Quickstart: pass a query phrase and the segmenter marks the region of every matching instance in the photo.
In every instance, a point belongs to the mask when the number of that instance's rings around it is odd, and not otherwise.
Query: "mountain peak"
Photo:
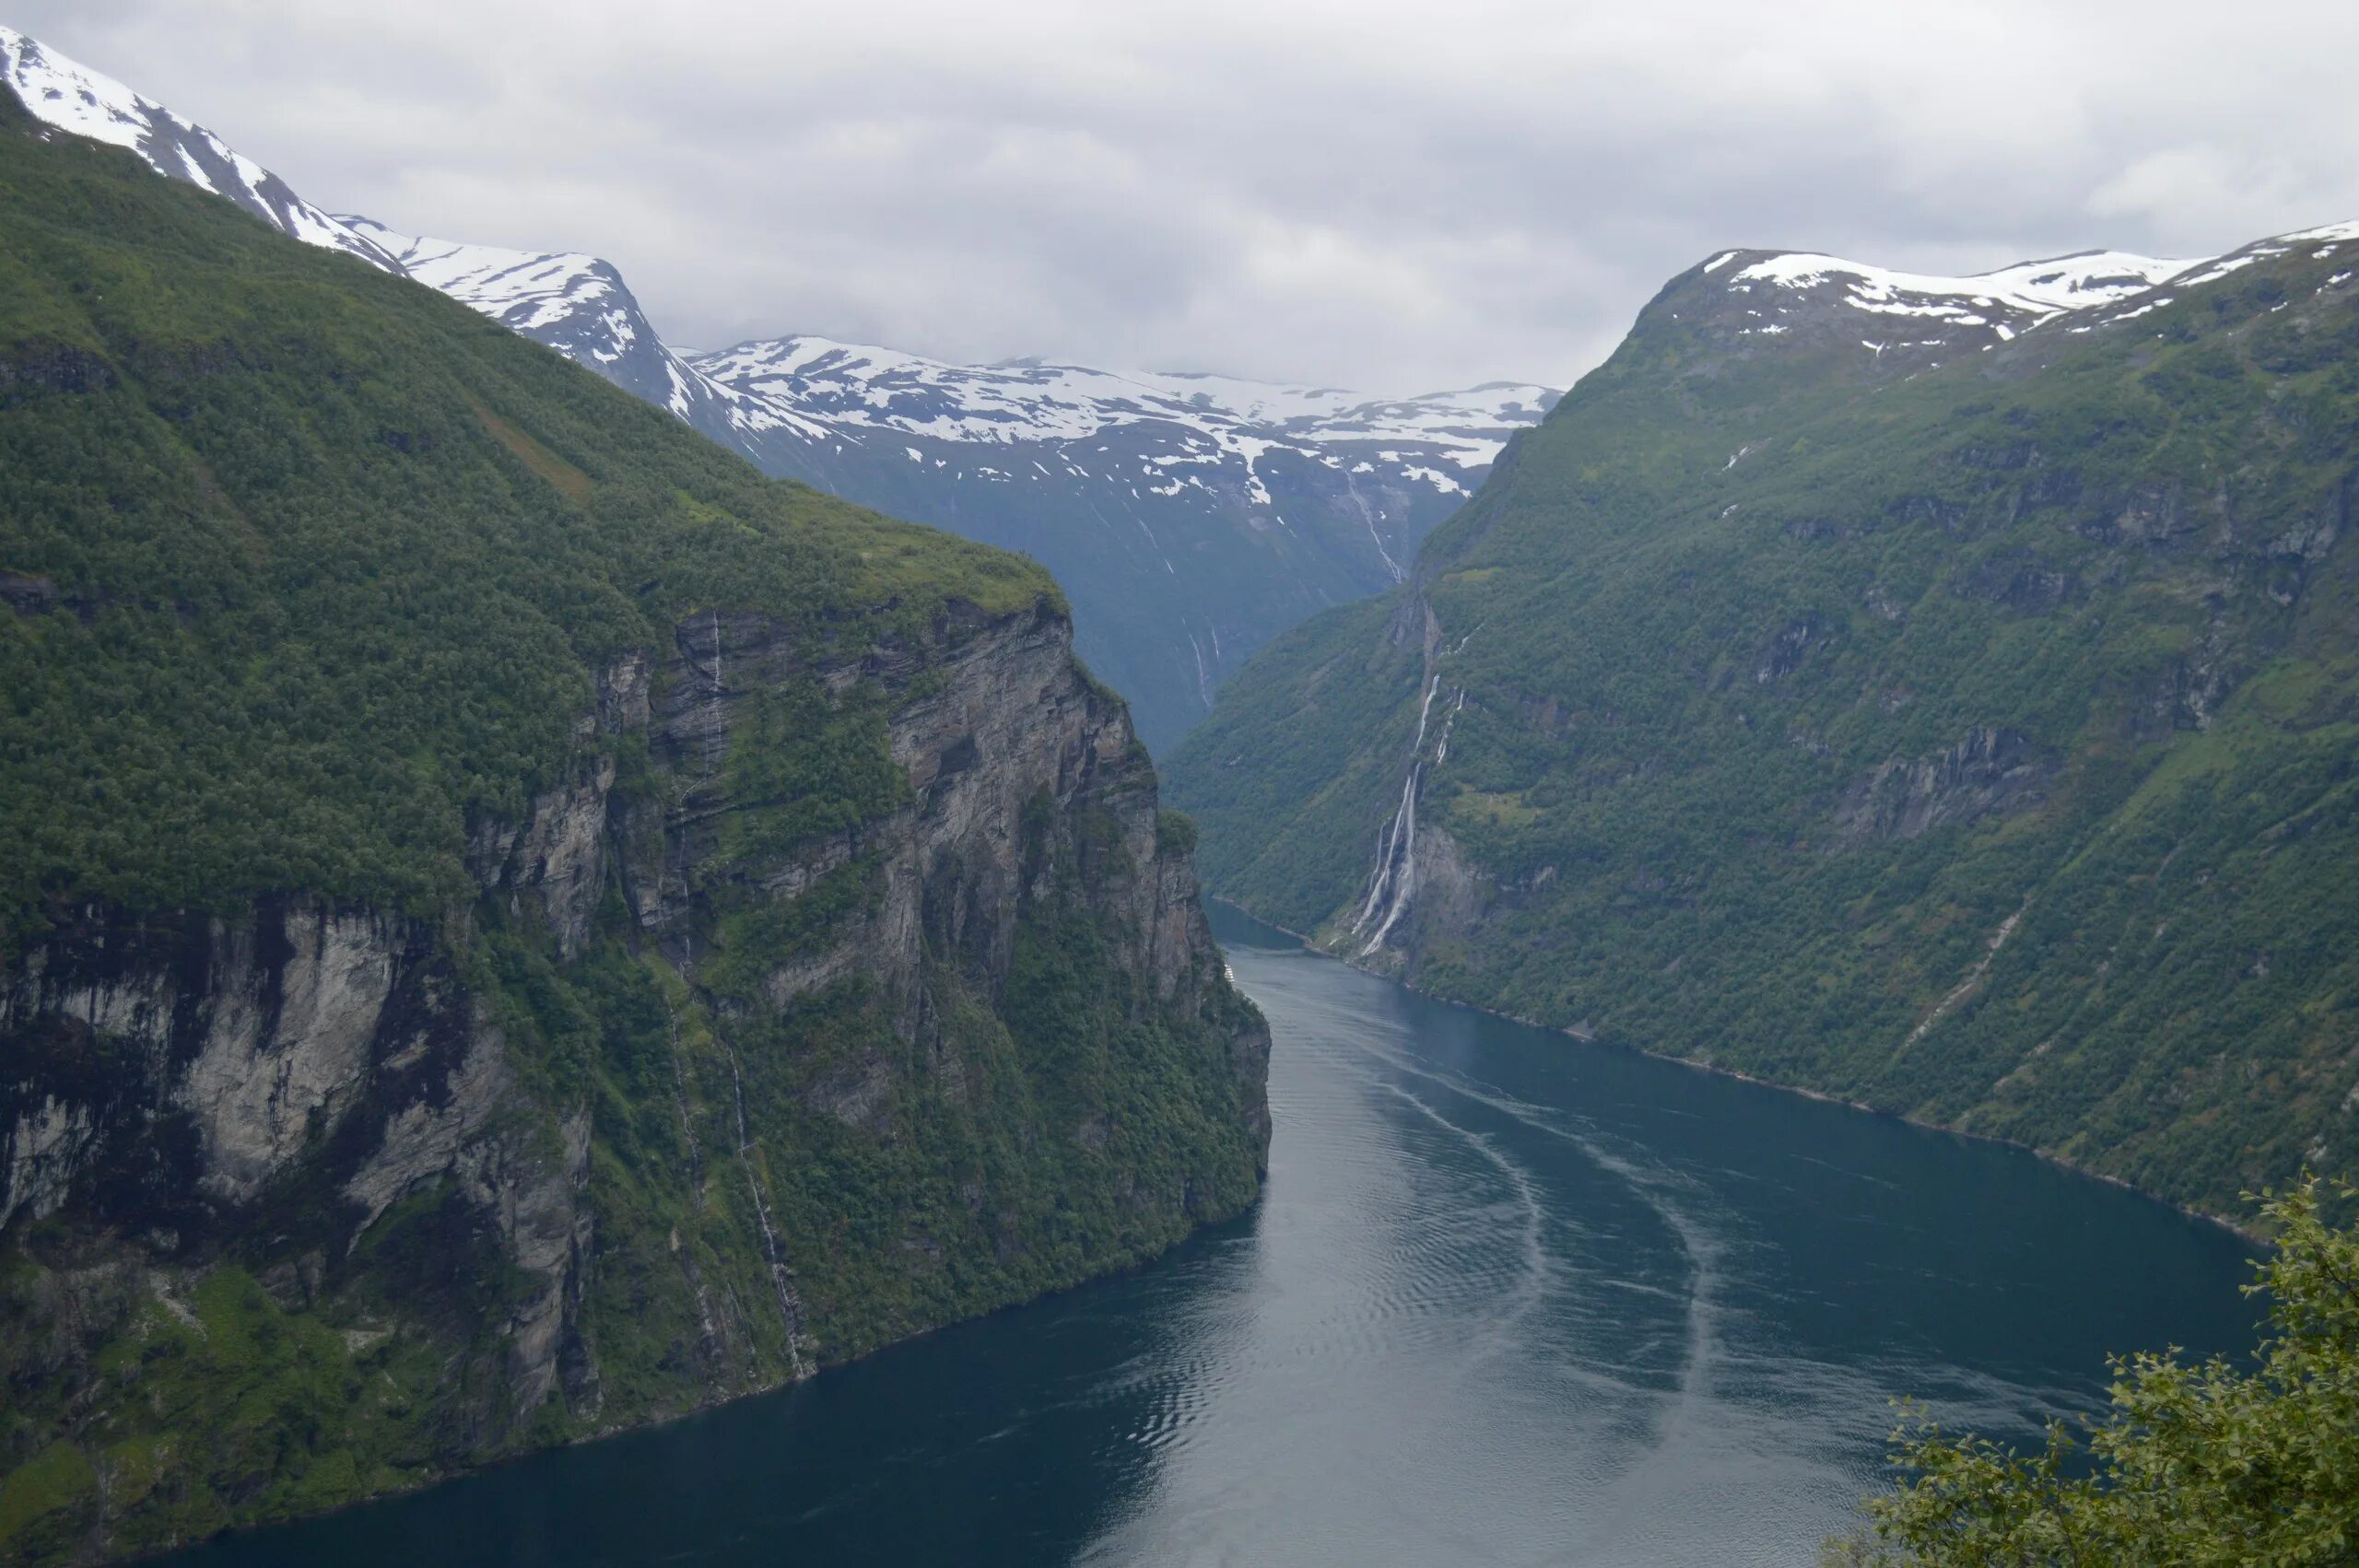
[[[1951,275],[1909,272],[1814,252],[1728,252],[1704,265],[1728,294],[1742,298],[1744,335],[1776,336],[1813,322],[1855,335],[1860,349],[1879,357],[1892,350],[1953,352],[1989,347],[2072,313],[2117,305],[2203,263],[2197,260],[2151,257],[2126,252],[2095,250],[2060,257],[2022,262],[1980,275]]]
[[[2172,280],[2182,287],[2192,287],[2225,277],[2249,265],[2277,258],[2306,247],[2316,247],[2320,259],[2341,243],[2359,240],[2359,219],[2269,237],[2199,263],[2191,263],[2186,274]]]
[[[462,301],[529,336],[574,316],[603,312],[598,324],[604,341],[572,356],[599,367],[615,365],[638,344],[654,342],[654,334],[616,269],[603,259],[579,252],[535,252],[404,234],[364,216],[338,215],[336,221],[386,251],[403,274]]]
[[[299,240],[344,252],[388,272],[403,270],[380,246],[300,198],[276,174],[236,151],[208,130],[14,29],[0,26],[0,78],[34,117],[62,132],[131,150],[159,173],[219,195]]]
[[[1956,275],[1911,272],[1813,252],[1739,249],[1721,251],[1673,280],[1650,307],[1721,350],[1747,357],[1775,348],[1782,360],[1801,350],[1877,381],[1931,368],[1963,353],[1986,351],[2062,319],[2099,321],[2107,311],[2205,262],[2102,249],[2022,262],[1981,274]]]

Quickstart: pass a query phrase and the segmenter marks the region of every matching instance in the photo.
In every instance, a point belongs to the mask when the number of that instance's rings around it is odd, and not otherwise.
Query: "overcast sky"
[[[667,339],[697,346],[808,331],[968,360],[1036,355],[1112,367],[1206,369],[1404,392],[1507,377],[1564,383],[1604,356],[1661,280],[1721,247],[1818,249],[1893,265],[1964,272],[2095,246],[2201,255],[2268,233],[2359,216],[2359,6],[2344,0],[2246,5],[2065,0],[1190,0],[618,4],[598,0],[0,0],[0,18],[210,127],[319,205],[449,239],[601,253],[617,263]]]

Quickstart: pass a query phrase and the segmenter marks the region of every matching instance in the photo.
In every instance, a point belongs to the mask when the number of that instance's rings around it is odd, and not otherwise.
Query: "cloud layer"
[[[698,346],[809,331],[979,361],[1020,355],[1410,391],[1514,376],[1564,383],[1604,356],[1661,280],[1715,250],[1743,244],[1823,250],[1919,270],[1973,270],[2095,246],[2198,255],[2277,230],[2359,216],[2359,126],[2345,77],[2359,51],[2359,8],[2337,0],[2246,7],[2096,0],[1631,4],[1324,0],[806,4],[710,3],[668,8],[607,0],[14,0],[3,20],[207,124],[324,207],[364,212],[404,230],[530,248],[589,250],[616,262],[668,338]]]

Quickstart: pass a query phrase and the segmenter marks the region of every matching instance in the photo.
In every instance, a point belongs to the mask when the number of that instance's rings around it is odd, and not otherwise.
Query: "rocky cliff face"
[[[1044,603],[1010,616],[956,607],[916,639],[847,621],[818,644],[762,615],[706,613],[599,672],[568,776],[517,820],[477,823],[468,850],[481,901],[434,919],[288,896],[215,915],[84,908],[15,957],[0,981],[0,1325],[14,1447],[72,1456],[69,1484],[15,1550],[91,1556],[334,1499],[264,1463],[228,1479],[186,1457],[198,1433],[151,1419],[142,1402],[203,1408],[224,1378],[252,1386],[288,1369],[223,1363],[226,1339],[264,1335],[365,1387],[380,1373],[403,1407],[311,1387],[364,1492],[440,1474],[491,1455],[758,1388],[921,1327],[1126,1262],[1250,1199],[1268,1140],[1265,1028],[1230,988],[1128,713],[1075,664],[1067,620]],[[802,832],[795,794],[763,799],[783,703],[795,724],[835,727],[874,808]],[[1133,1157],[1170,1115],[1218,1125],[1177,1162]]]
[[[1145,1258],[1255,1199],[1267,1136],[1263,1025],[1230,986],[1197,909],[1186,820],[1164,812],[1127,709],[1075,663],[1064,595],[1032,564],[768,480],[666,416],[434,292],[288,240],[116,149],[40,133],[0,94],[0,188],[19,287],[0,297],[0,1561],[62,1562],[139,1551],[424,1482],[494,1457],[687,1410]],[[132,299],[79,286],[117,273],[199,282]]]

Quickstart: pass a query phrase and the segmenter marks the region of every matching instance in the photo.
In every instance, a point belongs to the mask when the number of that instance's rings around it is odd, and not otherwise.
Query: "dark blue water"
[[[1276,932],[1218,916],[1238,979],[1272,1019],[1276,1146],[1261,1210],[1141,1273],[938,1334],[801,1386],[670,1426],[516,1463],[415,1496],[211,1545],[173,1560],[186,1568],[308,1564],[1802,1564],[1880,1478],[1892,1396],[1916,1394],[1950,1422],[2029,1441],[2042,1421],[2101,1398],[2106,1352],[2173,1343],[2205,1352],[2250,1344],[2245,1248],[2226,1233],[2028,1157],[1440,1005],[1296,949]]]

